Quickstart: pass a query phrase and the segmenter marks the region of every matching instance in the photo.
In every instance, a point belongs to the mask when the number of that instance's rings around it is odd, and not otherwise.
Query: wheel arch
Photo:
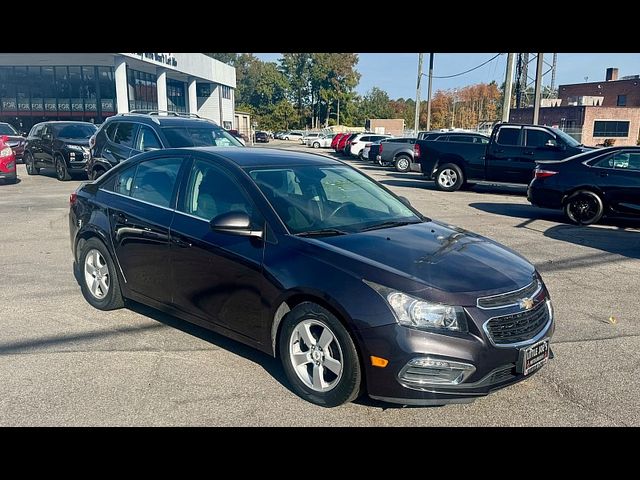
[[[435,170],[437,171],[441,166],[449,163],[454,164],[460,168],[465,178],[467,176],[466,172],[465,163],[464,159],[460,156],[452,154],[446,154],[438,159],[438,162]]]
[[[608,203],[607,198],[603,190],[597,186],[591,185],[581,185],[583,186],[573,187],[567,191],[562,198],[561,203],[563,207],[566,205],[567,200],[574,196],[577,192],[582,191],[589,191],[594,193],[598,195],[601,199],[605,208],[607,208]]]

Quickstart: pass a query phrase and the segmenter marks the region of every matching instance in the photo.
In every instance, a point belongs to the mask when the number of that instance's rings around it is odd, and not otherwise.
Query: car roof
[[[231,147],[193,147],[186,150],[200,151],[219,155],[241,167],[256,166],[276,166],[299,165],[304,164],[311,165],[344,165],[343,163],[330,157],[321,154],[301,152],[290,150],[271,148],[253,148]]]
[[[218,124],[209,119],[177,116],[169,115],[166,116],[160,115],[134,114],[128,113],[126,114],[119,114],[107,118],[105,122],[120,121],[126,121],[128,120],[141,122],[163,126],[198,126],[213,125],[218,126]]]

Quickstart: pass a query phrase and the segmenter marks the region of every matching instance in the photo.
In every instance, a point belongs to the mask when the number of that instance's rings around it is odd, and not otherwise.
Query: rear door
[[[594,183],[600,186],[605,195],[605,199],[614,210],[625,214],[640,215],[640,153],[636,150],[622,150],[610,154],[593,163]]]
[[[137,123],[122,121],[111,127],[107,130],[108,141],[103,148],[103,157],[111,163],[116,164],[127,159],[132,155],[140,152],[133,149],[139,126]]]
[[[160,302],[169,303],[171,298],[169,252],[169,231],[174,213],[177,181],[184,157],[174,155],[146,160],[123,170],[105,189],[112,192],[113,200],[110,204],[110,221],[114,248],[128,287],[135,293]]]
[[[522,127],[514,125],[504,125],[499,128],[495,135],[494,142],[490,145],[486,156],[485,169],[485,178],[490,181],[507,182],[513,182],[515,178],[519,178],[521,171],[518,167],[519,159],[522,153]]]

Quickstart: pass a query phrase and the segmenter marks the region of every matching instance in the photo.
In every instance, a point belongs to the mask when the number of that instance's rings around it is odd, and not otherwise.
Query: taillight
[[[534,169],[534,178],[545,178],[550,177],[560,172],[555,171],[538,169]]]
[[[415,143],[413,148],[414,152],[414,158],[416,159],[420,157],[420,153],[421,153],[419,144]]]
[[[379,149],[379,153],[382,153],[383,151],[383,145],[381,142]]]
[[[78,193],[74,192],[70,194],[69,202],[70,206],[74,206],[77,200],[77,194]]]

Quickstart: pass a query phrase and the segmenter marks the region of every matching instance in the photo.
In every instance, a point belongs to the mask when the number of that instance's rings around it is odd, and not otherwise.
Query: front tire
[[[448,163],[439,167],[435,176],[436,186],[439,190],[444,191],[451,192],[459,190],[464,183],[464,176],[462,170],[455,164]]]
[[[114,261],[104,244],[98,238],[91,238],[84,244],[79,260],[79,281],[83,295],[92,306],[100,310],[111,310],[120,308],[124,306],[124,302]]]
[[[397,157],[395,164],[396,171],[403,173],[409,172],[410,170],[410,166],[411,162],[410,158],[404,155]]]
[[[312,147],[318,149],[316,148],[320,148],[320,143],[318,142],[314,142],[312,146]]]
[[[335,407],[354,400],[359,394],[362,382],[361,366],[356,348],[350,335],[340,321],[329,311],[315,303],[303,302],[292,309],[284,318],[279,338],[279,353],[286,375],[296,394],[309,402],[325,407]]]
[[[40,169],[36,167],[35,166],[35,162],[33,156],[30,152],[26,152],[24,160],[26,169],[28,175],[37,175],[40,173]]]
[[[604,213],[604,204],[600,196],[594,192],[587,190],[580,190],[571,195],[564,204],[564,212],[568,219],[572,222],[579,225],[589,225],[598,222],[602,217]]]
[[[69,174],[68,169],[66,163],[62,157],[57,156],[55,162],[55,166],[56,176],[59,181],[67,181],[71,179],[71,175]]]

